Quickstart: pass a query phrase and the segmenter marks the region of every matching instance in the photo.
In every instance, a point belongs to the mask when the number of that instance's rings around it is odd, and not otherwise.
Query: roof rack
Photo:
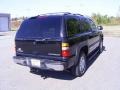
[[[57,12],[55,13],[51,13],[41,14],[38,16],[47,15],[64,15],[73,14],[69,12]]]
[[[41,14],[37,16],[32,17],[30,18],[35,18],[39,16],[43,16],[52,15],[73,15],[84,16],[84,15],[78,13],[74,14],[76,13],[64,12],[57,12],[55,13],[51,13]]]
[[[74,15],[78,15],[83,16],[82,14],[76,13],[78,14],[74,14]]]

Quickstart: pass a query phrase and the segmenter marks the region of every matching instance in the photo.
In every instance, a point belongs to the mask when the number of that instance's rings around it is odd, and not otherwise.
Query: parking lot
[[[12,58],[14,55],[14,40],[15,32],[11,32],[11,33],[4,36],[0,36],[0,90],[120,90],[120,38],[116,37],[105,37],[104,40],[104,46],[105,48],[102,54],[98,56],[90,66],[86,72],[84,76],[76,78],[69,74],[69,72],[58,72],[44,71],[40,71],[36,73],[30,73],[30,71],[28,67],[21,66],[14,63]]]

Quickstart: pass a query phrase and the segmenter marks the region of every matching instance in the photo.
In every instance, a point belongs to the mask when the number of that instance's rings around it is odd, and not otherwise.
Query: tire
[[[103,41],[101,39],[99,46],[99,53],[102,53],[103,51]]]
[[[86,66],[86,54],[82,51],[79,56],[78,61],[78,63],[70,69],[72,69],[72,74],[77,77],[79,77],[83,76],[86,71],[87,67]]]

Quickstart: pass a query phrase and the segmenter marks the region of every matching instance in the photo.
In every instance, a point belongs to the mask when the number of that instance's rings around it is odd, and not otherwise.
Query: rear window
[[[45,37],[50,38],[58,38],[60,37],[60,33],[62,18],[62,16],[39,16],[35,18],[31,18],[29,19],[24,21],[20,27],[20,28],[17,33],[16,37],[19,38],[47,38]]]

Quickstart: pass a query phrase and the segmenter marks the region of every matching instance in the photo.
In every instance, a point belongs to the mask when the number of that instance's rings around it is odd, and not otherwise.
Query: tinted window
[[[80,32],[82,33],[90,30],[90,25],[87,20],[88,19],[80,19]]]
[[[79,25],[79,21],[77,19],[73,18],[69,18],[68,20],[67,18],[66,25],[67,23],[67,28],[68,36],[72,36],[79,33],[80,32]]]
[[[15,35],[19,38],[23,37],[24,38],[47,38],[45,37],[49,38],[48,37],[52,38],[56,38],[60,37],[61,22],[62,17],[58,16],[47,16],[49,17],[45,16],[47,17],[38,17],[29,19],[23,22],[19,30],[18,31],[17,35]]]
[[[92,30],[97,30],[95,23],[91,20],[90,21],[90,25]]]

